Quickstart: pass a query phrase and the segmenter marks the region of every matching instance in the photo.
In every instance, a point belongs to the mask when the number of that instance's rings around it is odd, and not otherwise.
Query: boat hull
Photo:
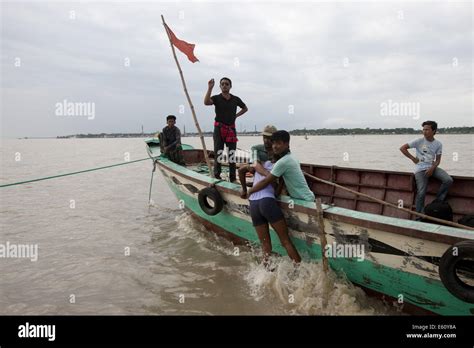
[[[329,256],[329,265],[335,272],[343,274],[353,283],[385,297],[395,299],[399,306],[412,312],[446,315],[474,315],[474,305],[463,301],[451,294],[444,286],[439,277],[437,263],[445,251],[457,242],[474,238],[470,231],[381,216],[324,205],[324,227],[328,244],[332,246],[345,245],[364,247],[364,257]],[[241,199],[238,194],[238,185],[226,182],[220,182],[181,166],[176,165],[165,158],[159,158],[157,162],[159,169],[183,208],[187,209],[209,229],[237,244],[247,243],[258,245],[259,241],[251,222],[248,200]],[[314,203],[292,200],[288,197],[283,197],[279,203],[283,210],[289,227],[290,237],[304,260],[320,260],[322,256]],[[198,192],[211,184],[215,184],[222,196],[225,203],[223,210],[215,216],[207,215],[201,208],[198,201]],[[272,250],[281,255],[286,255],[286,251],[281,245],[275,232],[271,230]]]

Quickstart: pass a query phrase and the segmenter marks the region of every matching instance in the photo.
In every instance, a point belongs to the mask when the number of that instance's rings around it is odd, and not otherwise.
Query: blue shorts
[[[272,224],[284,219],[284,215],[275,198],[267,197],[257,200],[250,200],[250,213],[252,220],[253,226],[258,226],[270,223]]]

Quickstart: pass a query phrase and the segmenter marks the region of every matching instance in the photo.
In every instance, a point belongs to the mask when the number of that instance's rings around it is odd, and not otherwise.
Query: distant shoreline
[[[361,128],[352,128],[350,129],[342,128],[336,129],[298,129],[289,131],[292,136],[323,136],[378,135],[422,135],[421,130],[408,128],[379,129]],[[95,138],[150,138],[155,136],[156,132],[151,133],[117,133],[79,134],[59,136],[43,137],[38,136],[24,137],[12,137],[9,139],[48,139]],[[439,128],[437,134],[442,135],[448,134],[461,135],[474,134],[474,127],[449,127],[445,128]],[[261,132],[236,132],[240,136],[260,136]],[[187,132],[186,134],[182,134],[182,137],[195,137],[200,135],[194,132]],[[213,137],[213,132],[207,131],[202,134],[206,137]],[[4,139],[8,139],[6,136]]]
[[[306,136],[343,135],[420,135],[422,130],[407,128],[380,129],[362,128],[349,128],[325,129],[298,129],[289,131],[291,135],[298,136]],[[58,139],[73,138],[147,138],[154,137],[155,133],[111,133],[89,134],[80,134],[61,136],[57,136]],[[439,128],[437,134],[474,134],[474,127],[448,127],[446,128]],[[241,136],[260,136],[261,132],[236,132]],[[181,136],[188,137],[199,136],[199,134],[194,132],[190,133],[189,132]],[[203,133],[204,136],[211,137],[213,136],[213,132],[208,131]]]

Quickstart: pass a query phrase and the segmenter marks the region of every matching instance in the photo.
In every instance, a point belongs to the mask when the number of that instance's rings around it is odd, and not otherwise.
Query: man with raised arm
[[[224,145],[226,145],[229,151],[229,180],[233,183],[236,179],[236,169],[235,154],[237,146],[237,136],[235,124],[236,118],[244,114],[248,109],[244,102],[237,96],[230,94],[230,90],[233,84],[229,78],[223,77],[220,81],[221,94],[210,96],[215,83],[213,78],[208,83],[208,89],[204,98],[204,105],[215,105],[215,118],[213,138],[214,142],[214,154],[215,158],[214,165],[214,177],[221,180],[221,162]],[[237,107],[241,109],[237,113]]]

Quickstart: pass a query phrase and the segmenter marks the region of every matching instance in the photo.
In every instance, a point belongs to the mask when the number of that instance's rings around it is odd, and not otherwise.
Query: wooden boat
[[[352,248],[363,247],[365,258],[349,257],[339,257],[334,253],[329,259],[329,266],[336,272],[343,272],[351,282],[363,288],[366,292],[400,304],[404,311],[415,314],[474,315],[474,231],[467,228],[457,228],[412,220],[409,213],[371,201],[331,185],[318,182],[308,181],[310,188],[323,202],[324,229],[328,245]],[[249,216],[249,201],[239,197],[240,185],[210,178],[204,159],[203,151],[186,146],[183,152],[186,166],[177,165],[160,154],[158,139],[146,139],[148,154],[155,162],[170,188],[186,209],[208,229],[238,244],[259,242]],[[414,208],[415,186],[413,174],[404,172],[373,170],[306,164],[301,164],[302,170],[315,176],[395,204],[402,202],[405,208]],[[292,240],[304,260],[320,260],[322,256],[315,204],[280,195],[279,203],[285,215]],[[448,201],[453,209],[454,221],[463,216],[474,213],[474,177],[455,177],[448,196]],[[281,246],[275,233],[271,231],[273,251],[286,256],[286,250]],[[426,201],[433,199],[439,183],[435,180],[430,180]],[[209,204],[208,199],[212,199],[214,204]]]

